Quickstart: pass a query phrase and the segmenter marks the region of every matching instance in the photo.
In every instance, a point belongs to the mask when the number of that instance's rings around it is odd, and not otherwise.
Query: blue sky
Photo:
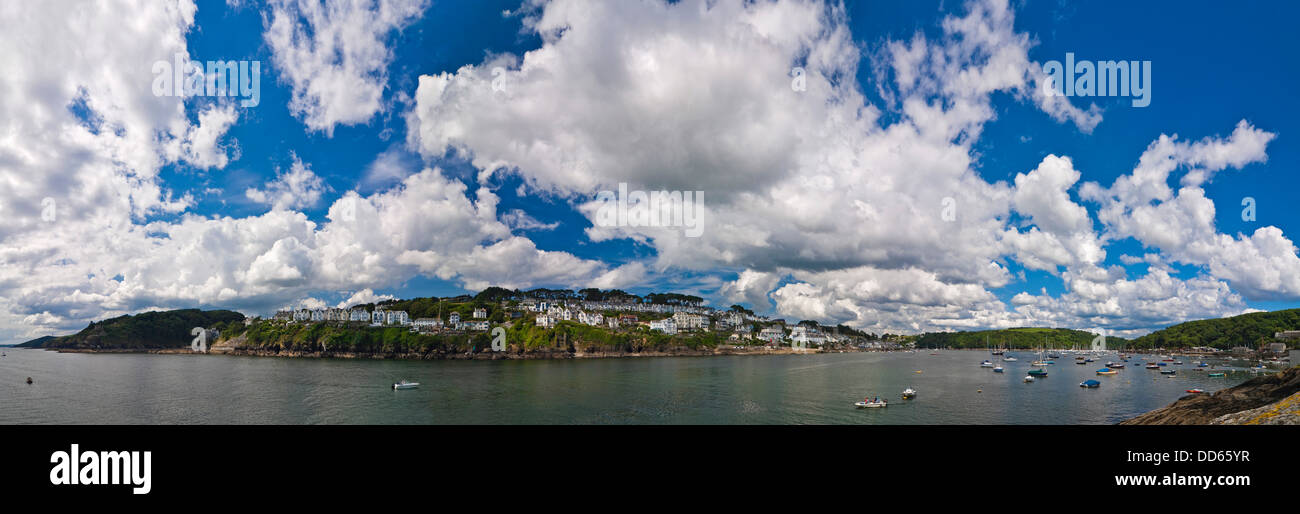
[[[232,307],[251,313],[383,298],[457,294],[483,287],[616,287],[635,292],[674,290],[702,295],[718,306],[741,303],[777,317],[840,322],[873,330],[916,331],[1031,325],[1098,327],[1128,336],[1188,319],[1300,305],[1299,259],[1287,244],[1300,223],[1289,199],[1297,186],[1295,69],[1288,51],[1300,47],[1290,4],[1201,2],[907,1],[670,3],[652,1],[601,4],[443,0],[337,8],[328,2],[202,2],[190,19],[186,2],[133,33],[126,49],[97,37],[47,50],[93,54],[46,81],[49,95],[21,95],[0,107],[11,129],[41,140],[49,152],[21,152],[36,143],[0,140],[0,213],[12,209],[4,243],[0,337],[64,332],[101,317],[155,308]],[[584,204],[621,182],[645,189],[701,190],[711,216],[701,239],[669,231],[598,227]],[[1081,60],[1151,61],[1151,105],[1134,108],[1127,97],[1072,98],[1055,113],[1034,94],[1034,69],[1069,52]],[[147,65],[181,50],[197,60],[261,61],[260,105],[242,108],[225,98],[166,99],[148,95]],[[1176,136],[1164,198],[1120,186],[1162,135]],[[11,91],[37,91],[39,55],[12,58]],[[335,219],[345,199],[357,198],[376,212],[365,230]],[[67,202],[66,220],[44,226],[33,206],[41,196]],[[926,216],[945,197],[956,197],[959,228]],[[3,23],[13,28],[60,16],[29,6]],[[806,66],[812,87],[801,97],[790,90],[786,67]],[[11,30],[7,50],[39,46],[51,36]],[[140,7],[123,6],[99,14],[105,31]],[[483,94],[496,66],[505,69],[506,91]],[[1054,184],[1060,191],[1017,185],[1017,177]],[[1255,199],[1255,220],[1241,219],[1244,197]],[[1179,192],[1193,169],[1210,175]],[[1004,55],[1015,70],[990,65],[990,55]],[[931,62],[899,60],[909,47]],[[60,112],[50,122],[40,112],[41,101]],[[200,257],[186,253],[206,245],[224,247]],[[1069,202],[1041,201],[1048,192],[1064,192]],[[379,93],[374,108],[364,106],[367,87]],[[962,71],[978,70],[980,79],[963,84]],[[204,264],[171,270],[174,260]],[[880,159],[891,146],[904,157]]]

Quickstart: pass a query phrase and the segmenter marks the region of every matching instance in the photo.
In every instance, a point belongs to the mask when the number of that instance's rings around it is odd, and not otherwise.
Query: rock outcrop
[[[1263,407],[1221,416],[1212,421],[1211,424],[1222,425],[1291,425],[1300,424],[1300,393],[1295,393],[1285,399]]]
[[[1122,422],[1131,425],[1188,425],[1262,423],[1275,424],[1300,424],[1300,418],[1297,414],[1300,402],[1296,395],[1300,390],[1300,367],[1294,367],[1286,371],[1255,378],[1239,385],[1210,394],[1196,394],[1185,396],[1167,406]]]

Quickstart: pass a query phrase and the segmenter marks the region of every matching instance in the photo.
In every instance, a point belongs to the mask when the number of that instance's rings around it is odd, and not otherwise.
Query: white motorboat
[[[882,399],[881,400],[871,401],[864,401],[856,402],[854,405],[859,408],[880,408],[887,407],[887,402]]]
[[[902,393],[902,398],[907,399],[914,398],[916,395],[916,391],[911,388],[906,388]]]
[[[1033,376],[1028,375],[1024,377],[1023,381],[1027,383],[1035,381]]]
[[[991,361],[987,360],[985,360],[980,363],[980,367],[989,368],[995,367],[994,366],[994,365]]]
[[[417,382],[411,382],[404,380],[394,383],[392,387],[395,390],[406,389],[410,389],[417,388],[420,384]]]

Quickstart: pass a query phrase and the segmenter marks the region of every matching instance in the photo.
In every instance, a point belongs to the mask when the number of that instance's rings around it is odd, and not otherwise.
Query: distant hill
[[[1090,348],[1093,340],[1098,334],[1077,330],[1058,328],[1026,328],[1017,328],[980,331],[941,333],[925,333],[917,338],[916,345],[920,348],[973,348],[998,347],[1022,349],[1035,348],[1046,346],[1054,348]],[[1115,348],[1129,343],[1127,339],[1107,336],[1106,340],[1108,348]]]
[[[58,339],[58,336],[44,336],[15,345],[15,347],[34,348],[39,348],[45,345],[49,341]]]
[[[242,322],[244,316],[238,312],[223,310],[201,311],[196,308],[170,311],[148,312],[136,315],[126,315],[98,322],[93,322],[86,328],[76,334],[59,337],[48,336],[23,343],[22,347],[66,349],[151,349],[178,348],[188,346],[192,340],[191,330],[195,327],[209,328],[233,322]]]
[[[1231,317],[1186,322],[1153,332],[1134,340],[1135,346],[1146,347],[1164,347],[1169,348],[1203,346],[1226,349],[1238,346],[1257,348],[1261,339],[1271,342],[1275,333],[1288,330],[1300,330],[1300,309],[1290,309],[1277,311],[1252,313]]]

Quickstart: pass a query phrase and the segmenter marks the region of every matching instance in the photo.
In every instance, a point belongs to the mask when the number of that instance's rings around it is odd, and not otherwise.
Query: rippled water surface
[[[1114,353],[1086,365],[1076,365],[1068,354],[1048,368],[1049,376],[1029,384],[1022,381],[1035,355],[1017,352],[1018,362],[1006,362],[1004,375],[978,365],[989,353],[976,351],[759,356],[599,359],[563,361],[400,361],[131,354],[70,354],[10,348],[0,360],[0,423],[136,424],[434,424],[438,423],[831,424],[1108,424],[1166,405],[1196,387],[1210,392],[1237,384],[1254,376],[1245,370],[1229,371],[1226,378],[1208,378],[1208,372],[1195,370],[1189,357],[1173,378],[1145,369],[1136,355],[1117,376],[1094,375]],[[855,409],[852,404],[867,395],[886,397],[891,404],[885,409]],[[390,384],[400,378],[422,383],[418,389],[393,391]],[[909,386],[919,391],[916,400],[903,401],[899,393]],[[1099,389],[1082,389],[1078,384],[1087,378],[1101,381]]]

